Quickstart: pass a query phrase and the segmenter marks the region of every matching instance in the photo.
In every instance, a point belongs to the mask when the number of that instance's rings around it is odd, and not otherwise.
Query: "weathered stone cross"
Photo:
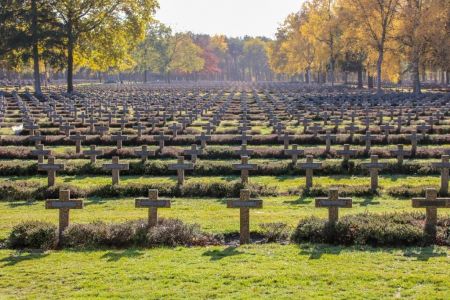
[[[51,155],[51,150],[45,150],[43,144],[38,144],[36,147],[36,149],[31,151],[31,154],[37,156],[38,158],[38,163],[44,163],[44,159],[46,155],[47,156]]]
[[[432,163],[432,167],[436,168],[441,170],[441,177],[440,194],[443,195],[447,195],[448,193],[449,174],[450,164],[449,159],[449,155],[442,155],[441,158],[441,162],[436,163]]]
[[[41,171],[47,171],[48,181],[48,186],[50,187],[55,185],[56,176],[56,172],[62,170],[64,170],[64,164],[55,164],[55,158],[52,156],[48,156],[48,160],[47,164],[42,163],[38,165],[38,170]]]
[[[298,145],[297,144],[293,144],[291,149],[284,150],[285,155],[290,155],[292,159],[292,163],[294,166],[297,162],[298,158],[299,155],[303,155],[304,151],[305,150],[298,149]]]
[[[191,162],[194,163],[196,162],[197,158],[198,155],[202,155],[203,154],[203,150],[202,149],[198,149],[196,144],[192,144],[190,149],[187,149],[183,151],[183,154],[191,157]]]
[[[59,229],[58,227],[60,237],[65,229],[69,226],[69,215],[70,209],[83,209],[83,200],[79,199],[70,199],[70,190],[59,190],[59,200],[47,200],[45,204],[45,209],[59,209]]]
[[[159,142],[159,150],[162,151],[165,145],[165,141],[169,140],[171,138],[168,136],[164,135],[164,132],[162,131],[160,131],[159,134],[160,135],[154,136],[154,140]]]
[[[313,183],[313,170],[318,169],[320,169],[322,165],[321,163],[314,163],[313,161],[313,157],[312,155],[308,155],[307,157],[306,155],[306,163],[300,163],[300,169],[304,169],[305,170],[306,180],[306,189],[310,189],[312,187]]]
[[[397,163],[398,165],[402,165],[403,163],[404,157],[410,155],[411,152],[409,151],[405,151],[404,149],[404,145],[400,144],[398,144],[396,150],[391,150],[391,155],[396,156],[397,158]]]
[[[91,157],[90,158],[90,162],[92,163],[96,163],[96,159],[98,155],[99,156],[103,155],[103,150],[98,150],[96,149],[96,145],[91,145],[89,150],[85,150],[83,151],[83,155]]]
[[[321,197],[315,199],[315,207],[319,208],[324,207],[328,208],[328,219],[329,223],[336,223],[339,217],[338,210],[340,207],[345,208],[352,208],[352,198],[339,198],[338,193],[338,188],[329,188],[329,195],[327,198]]]
[[[140,150],[136,150],[134,151],[135,155],[139,156],[140,157],[142,161],[147,161],[149,156],[155,156],[155,151],[149,150],[147,145],[142,145],[141,149]]]
[[[429,235],[434,241],[436,237],[437,213],[437,208],[450,208],[450,198],[437,198],[437,190],[432,188],[426,188],[425,198],[412,198],[412,206],[415,208],[426,208],[426,214],[425,233]]]
[[[378,187],[378,176],[379,170],[383,168],[386,165],[383,163],[379,163],[378,160],[378,155],[371,155],[371,162],[369,163],[364,163],[363,162],[362,167],[369,169],[371,181],[371,188],[372,192],[375,192]]]
[[[242,171],[241,172],[241,183],[243,184],[248,184],[249,170],[254,170],[258,167],[257,166],[256,164],[250,164],[248,163],[249,157],[247,156],[241,156],[241,163],[239,164],[234,164],[232,165],[233,169]]]
[[[210,135],[206,135],[205,132],[202,132],[200,136],[195,136],[195,140],[201,142],[201,147],[202,149],[206,148],[206,143],[207,141],[211,141],[211,137]]]
[[[124,171],[129,170],[129,164],[127,163],[120,164],[119,161],[119,157],[117,156],[113,156],[112,159],[112,163],[110,164],[103,164],[103,169],[106,170],[111,170],[112,172],[112,185],[118,185],[120,182],[120,171],[122,170]]]
[[[111,137],[111,141],[116,141],[117,149],[121,149],[123,144],[123,141],[127,141],[128,140],[128,136],[126,135],[122,135],[122,132],[120,131],[118,131],[116,135],[112,135]]]
[[[192,170],[194,169],[194,165],[191,163],[185,163],[184,161],[184,157],[182,156],[178,156],[177,161],[177,163],[169,165],[169,170],[177,170],[177,175],[178,185],[180,186],[184,184],[185,176],[185,170]]]
[[[85,135],[81,135],[80,131],[77,131],[75,135],[72,135],[68,138],[72,141],[75,141],[76,145],[76,152],[77,154],[81,153],[81,142],[86,140],[86,136]]]
[[[158,208],[171,208],[171,201],[158,198],[158,189],[148,189],[148,198],[139,198],[135,199],[135,208],[149,208],[148,215],[148,226],[151,227],[156,226],[158,222],[158,211],[157,213]]]
[[[258,199],[250,199],[250,190],[246,189],[242,189],[240,192],[240,200],[227,200],[227,208],[240,208],[240,244],[246,244],[250,242],[250,219],[249,210],[253,208],[262,208],[263,201]]]

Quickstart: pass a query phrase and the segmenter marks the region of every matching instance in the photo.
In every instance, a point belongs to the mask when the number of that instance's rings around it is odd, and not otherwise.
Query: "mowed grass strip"
[[[396,187],[411,186],[427,186],[439,188],[440,182],[440,176],[435,176],[379,175],[379,185],[381,189]],[[305,186],[305,176],[252,176],[250,171],[249,182],[277,188],[277,192],[286,193],[291,190],[300,188]],[[328,186],[338,185],[359,186],[363,185],[370,186],[370,177],[360,176],[333,175],[331,176],[313,176],[313,185]],[[55,184],[61,184],[65,183],[70,184],[76,187],[86,188],[110,184],[112,181],[111,176],[57,176]],[[134,183],[139,184],[166,183],[176,183],[176,176],[120,176],[121,184],[125,185]],[[190,176],[188,171],[185,176],[186,182],[219,182],[239,180],[239,176],[219,176],[197,177]],[[24,181],[44,184],[48,181],[46,176],[40,175],[39,176],[7,177],[0,177],[0,182],[13,181],[17,182]]]
[[[237,232],[239,228],[239,210],[233,209],[227,209],[225,199],[201,198],[168,198],[172,201],[172,208],[159,210],[159,217],[178,218],[189,223],[198,223],[206,231],[214,233],[222,233]],[[264,201],[263,208],[251,210],[251,230],[256,231],[260,229],[259,224],[269,222],[283,222],[294,228],[300,219],[314,215],[323,218],[327,218],[327,209],[315,208],[314,198],[300,198],[296,196],[282,196],[280,197],[261,197]],[[81,210],[72,210],[70,214],[71,223],[87,223],[99,220],[106,222],[121,222],[127,220],[133,220],[147,217],[147,209],[140,209],[134,208],[134,198],[114,199],[87,198],[85,202],[85,207]],[[43,201],[30,202],[18,201],[16,202],[0,202],[0,239],[7,237],[13,226],[23,221],[32,220],[48,221],[58,225],[58,210],[46,210]],[[365,198],[353,198],[353,209],[340,209],[340,216],[368,212],[374,213],[413,212],[419,212],[424,213],[424,209],[412,209],[410,200],[385,197],[369,197]],[[450,214],[450,210],[440,209],[439,214],[445,216]]]
[[[267,244],[263,245],[250,245],[237,248],[223,246],[199,248],[166,248],[89,251],[62,251],[42,253],[19,253],[8,250],[0,250],[0,293],[3,298],[49,298],[56,299],[79,298],[196,299],[229,298],[242,299],[262,298],[289,299],[369,299],[392,298],[427,299],[448,299],[450,295],[450,275],[449,250],[442,248],[413,248],[397,249],[349,248],[315,245],[287,245]]]

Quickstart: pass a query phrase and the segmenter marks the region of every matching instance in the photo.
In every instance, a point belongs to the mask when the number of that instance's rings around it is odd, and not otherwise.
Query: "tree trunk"
[[[310,84],[310,69],[309,66],[306,70],[305,78],[306,80],[306,84]]]
[[[369,89],[373,89],[374,87],[374,79],[372,75],[368,72],[367,77],[368,83],[368,87]]]
[[[32,12],[32,41],[33,47],[32,45],[33,59],[33,68],[34,86],[35,94],[40,94],[42,93],[41,89],[41,85],[39,65],[38,39],[38,26],[37,7],[36,0],[32,0],[31,2]]]
[[[147,83],[148,79],[148,72],[146,69],[144,72],[144,83]]]
[[[381,87],[382,69],[383,55],[383,50],[379,50],[379,53],[377,63],[377,93],[381,93],[382,92]]]
[[[357,84],[357,88],[362,89],[363,87],[363,73],[362,66],[359,66],[357,73],[357,80],[358,80]]]
[[[450,70],[447,70],[446,73],[446,84],[449,85],[450,83]]]
[[[168,71],[167,74],[167,83],[170,84],[171,82],[170,75],[170,71]]]
[[[412,62],[412,67],[413,85],[413,93],[416,94],[420,94],[421,92],[420,76],[419,67],[419,63],[418,59],[414,59],[413,64]]]
[[[67,63],[67,92],[72,94],[73,90],[73,58],[74,44],[73,27],[72,20],[69,19],[67,26],[68,34],[68,47],[67,52],[68,50]]]

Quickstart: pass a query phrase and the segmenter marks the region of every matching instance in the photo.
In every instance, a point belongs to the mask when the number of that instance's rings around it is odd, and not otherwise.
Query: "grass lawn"
[[[206,232],[221,233],[235,232],[239,230],[239,209],[227,209],[224,199],[203,198],[199,199],[173,198],[172,209],[160,209],[159,216],[177,218],[189,223],[198,223]],[[314,208],[314,198],[300,198],[296,196],[285,196],[281,197],[263,197],[264,202],[263,209],[256,209],[251,211],[251,230],[259,230],[259,224],[267,222],[285,222],[293,229],[298,223],[299,219],[313,215],[325,218],[327,217],[327,209]],[[70,212],[71,222],[76,223],[86,223],[97,220],[108,222],[119,222],[147,217],[147,209],[135,209],[133,198],[117,199],[110,199],[88,198],[85,202],[85,208],[81,210],[74,210]],[[31,202],[17,201],[19,202],[0,202],[0,239],[6,238],[12,227],[21,221],[30,220],[36,220],[49,221],[58,224],[58,210],[45,210],[43,201]],[[340,209],[340,215],[368,212],[378,213],[397,212],[407,212],[416,211],[424,213],[424,209],[412,209],[410,200],[395,199],[388,197],[353,198],[353,209]],[[440,208],[439,214],[448,215],[450,211]]]
[[[97,251],[64,251],[41,253],[19,253],[9,250],[0,250],[0,294],[2,299],[15,298],[89,298],[190,299],[234,298],[245,299],[260,298],[293,299],[370,299],[393,298],[428,299],[448,299],[450,295],[450,250],[442,248],[416,248],[394,249],[349,248],[315,245],[286,245],[269,244],[244,246],[237,248],[223,246],[199,248],[105,250]]]
[[[439,188],[440,180],[439,175],[433,176],[379,175],[379,184],[381,190],[393,187],[412,186],[427,186]],[[305,176],[252,176],[250,171],[249,182],[276,188],[277,192],[283,193],[300,188],[305,186]],[[359,176],[332,175],[334,176],[313,176],[313,184],[326,187],[336,185],[347,185],[351,186],[370,185],[370,177]],[[86,188],[111,184],[112,181],[111,176],[56,176],[56,184],[67,183],[82,188]],[[176,176],[122,176],[120,178],[121,185],[125,185],[131,183],[141,184],[170,183],[176,184]],[[218,182],[239,180],[239,176],[219,176],[197,177],[190,176],[189,171],[185,178],[186,182]],[[44,185],[47,181],[47,176],[39,175],[41,176],[0,177],[0,182],[13,181],[18,182],[23,181],[40,183]]]

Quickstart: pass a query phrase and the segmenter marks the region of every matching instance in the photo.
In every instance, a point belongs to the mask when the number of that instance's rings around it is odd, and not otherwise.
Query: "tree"
[[[376,51],[378,56],[376,61],[377,83],[377,92],[381,94],[382,68],[383,60],[386,49],[386,43],[393,39],[394,27],[394,18],[397,16],[399,0],[342,0],[341,3],[342,7],[348,11],[347,17],[351,18],[351,23],[354,28],[360,28],[363,30],[365,38],[369,47]]]
[[[151,20],[157,6],[156,0],[141,0],[137,1],[127,0],[52,0],[51,4],[58,17],[65,36],[66,47],[67,51],[67,90],[70,94],[73,90],[74,52],[77,50],[83,50],[80,46],[85,45],[92,41],[92,35],[94,32],[97,39],[102,35],[108,37],[104,40],[114,40],[114,34],[121,33],[125,30],[129,33],[128,41],[137,43],[143,36],[146,26]],[[105,51],[104,54],[107,58],[107,50],[98,47],[97,52]]]

